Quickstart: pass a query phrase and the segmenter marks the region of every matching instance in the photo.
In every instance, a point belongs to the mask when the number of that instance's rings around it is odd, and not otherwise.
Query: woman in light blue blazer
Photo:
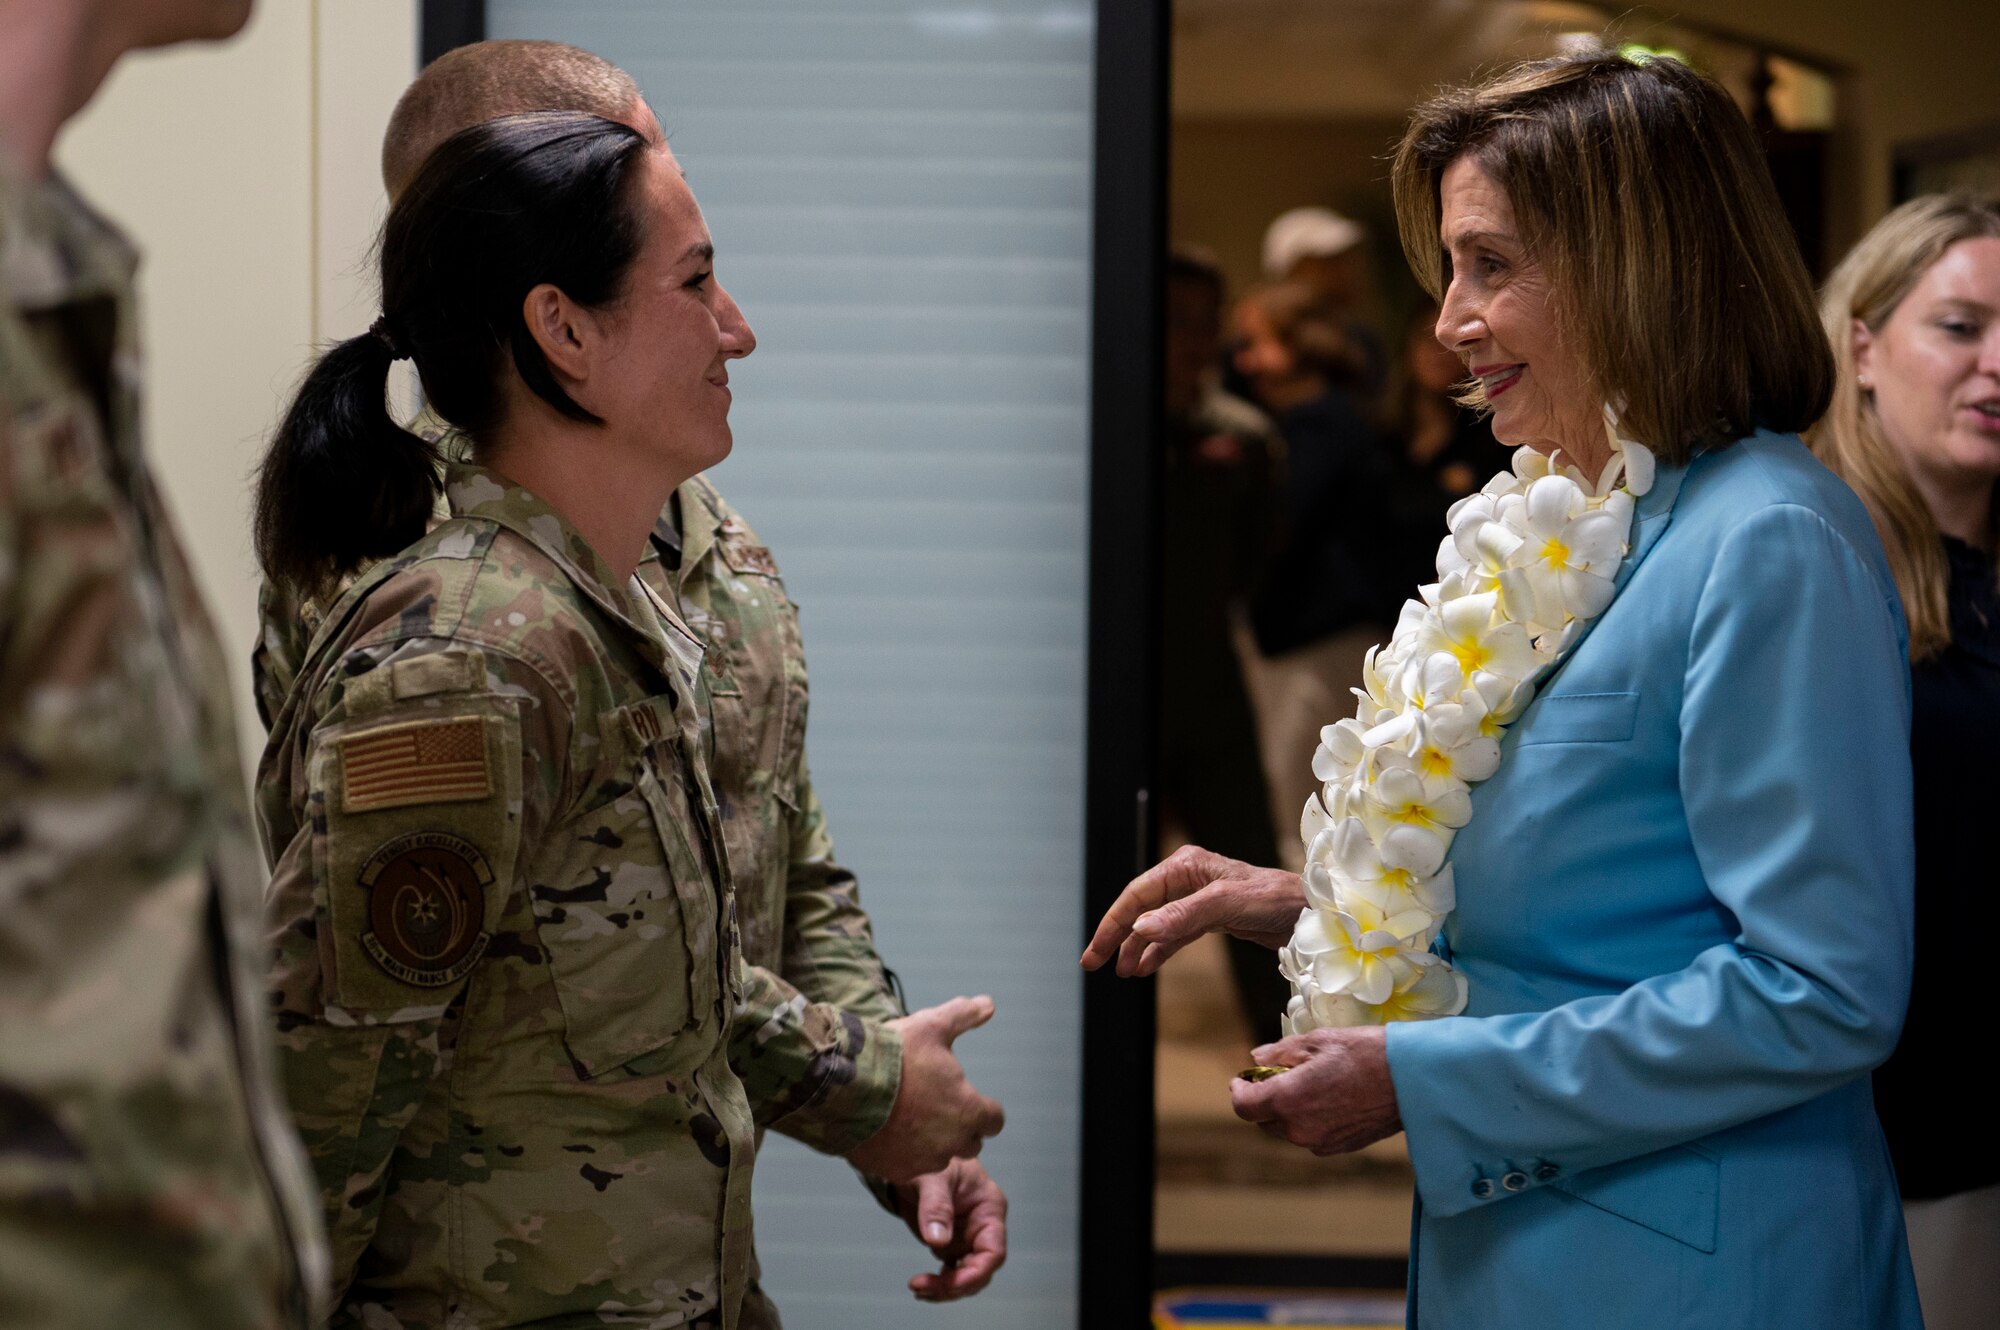
[[[1752,1327],[1761,1330],[1897,1330],[1920,1326],[1893,1174],[1866,1075],[1893,1050],[1909,991],[1912,929],[1908,675],[1901,609],[1863,506],[1794,437],[1826,408],[1833,372],[1806,276],[1750,129],[1723,90],[1678,62],[1598,54],[1531,65],[1419,108],[1394,167],[1399,215],[1411,264],[1442,303],[1437,335],[1464,358],[1501,440],[1556,455],[1594,482],[1614,455],[1604,411],[1660,463],[1636,507],[1613,599],[1539,678],[1535,698],[1502,734],[1498,770],[1471,788],[1470,816],[1450,846],[1457,904],[1434,948],[1466,981],[1464,1011],[1439,1019],[1311,1030],[1254,1052],[1287,1073],[1231,1087],[1241,1116],[1323,1154],[1406,1131],[1418,1189],[1411,1258],[1412,1327]],[[1188,849],[1130,884],[1098,929],[1084,962],[1144,974],[1204,930],[1286,943],[1306,900],[1298,878]]]

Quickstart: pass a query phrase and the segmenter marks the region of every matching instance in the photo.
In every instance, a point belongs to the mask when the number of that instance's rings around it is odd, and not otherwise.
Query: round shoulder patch
[[[360,871],[360,885],[368,892],[367,929],[360,940],[370,957],[388,974],[415,987],[440,987],[456,982],[470,970],[486,949],[490,937],[483,929],[486,893],[495,880],[485,857],[476,846],[462,838],[439,832],[416,832],[397,837],[377,849]]]

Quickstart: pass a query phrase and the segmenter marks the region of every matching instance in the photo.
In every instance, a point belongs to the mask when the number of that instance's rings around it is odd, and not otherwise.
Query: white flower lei
[[[1308,799],[1302,817],[1307,902],[1279,964],[1295,991],[1284,1018],[1286,1033],[1456,1014],[1467,1004],[1466,980],[1430,949],[1455,903],[1453,872],[1446,858],[1453,836],[1470,818],[1469,786],[1492,776],[1500,761],[1499,733],[1526,708],[1541,677],[1613,599],[1616,576],[1626,554],[1635,501],[1654,483],[1654,457],[1647,447],[1619,437],[1607,409],[1607,435],[1615,451],[1596,484],[1525,446],[1516,450],[1511,468],[1451,507],[1437,562],[1439,579],[1405,604],[1390,642],[1367,656],[1356,716],[1324,727],[1312,766],[1323,792]]]

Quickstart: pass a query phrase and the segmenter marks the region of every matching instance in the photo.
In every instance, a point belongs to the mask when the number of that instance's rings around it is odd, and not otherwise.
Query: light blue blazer
[[[1893,1171],[1874,1112],[1868,1073],[1894,1049],[1911,984],[1913,863],[1908,674],[1902,613],[1878,540],[1859,501],[1793,437],[1762,433],[1660,473],[1639,504],[1620,593],[1505,736],[1500,770],[1472,793],[1474,816],[1452,846],[1459,900],[1444,942],[1470,984],[1465,1016],[1389,1027],[1388,1056],[1417,1178],[1410,1325],[1432,1328],[1891,1330],[1921,1326]]]

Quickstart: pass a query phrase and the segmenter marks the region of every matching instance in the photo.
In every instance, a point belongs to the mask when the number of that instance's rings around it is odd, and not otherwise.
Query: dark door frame
[[[1156,859],[1157,827],[1150,791],[1155,787],[1159,635],[1158,500],[1163,414],[1162,355],[1166,213],[1170,6],[1166,0],[1098,0],[1096,33],[1090,546],[1083,939],[1129,880]],[[1084,985],[1079,1234],[1078,1329],[1138,1330],[1151,1324],[1155,1166],[1155,982],[1119,979],[1106,971],[1086,977]]]
[[[1077,949],[1127,880],[1152,861],[1156,828],[1148,794],[1153,785],[1157,646],[1156,497],[1162,402],[1160,344],[1165,221],[1169,10],[1167,0],[1096,0],[1090,529],[1084,901]],[[1150,1324],[1154,1166],[1154,984],[1098,974],[1083,984],[1078,1330],[1140,1330]],[[422,64],[487,35],[485,0],[422,0],[419,43]]]

